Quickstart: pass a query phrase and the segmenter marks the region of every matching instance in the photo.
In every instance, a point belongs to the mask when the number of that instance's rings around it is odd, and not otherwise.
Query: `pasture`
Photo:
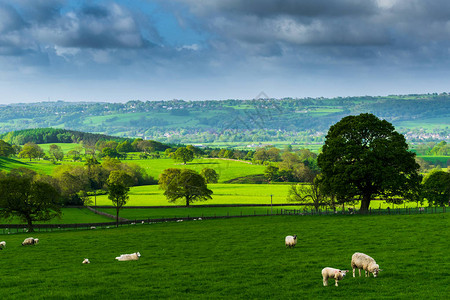
[[[130,159],[122,160],[122,162],[127,163],[136,164],[140,166],[151,176],[157,180],[160,173],[167,168],[187,168],[195,170],[199,172],[204,168],[210,168],[215,170],[219,175],[219,182],[222,182],[239,177],[246,176],[255,175],[264,173],[265,166],[261,165],[254,165],[247,162],[224,159],[195,159],[186,165],[176,162],[173,159],[165,158],[159,159]],[[15,159],[0,157],[0,170],[4,170],[8,171],[14,168],[25,167],[33,170],[38,173],[51,175],[54,168],[61,164],[79,165],[83,166],[86,162],[74,162],[67,160],[55,163],[49,160],[39,160],[19,159]]]
[[[49,221],[44,222],[42,221],[37,222],[33,222],[33,224],[71,224],[88,223],[92,223],[113,222],[110,218],[100,215],[96,214],[88,209],[86,208],[62,208],[61,211],[62,213],[61,218],[54,218]],[[11,219],[0,219],[0,224],[27,224],[15,217]]]
[[[204,205],[245,204],[271,204],[271,198],[273,204],[290,204],[286,199],[290,185],[288,184],[219,184],[208,184],[208,188],[213,190],[212,199],[207,201],[194,202],[192,206],[206,204]],[[145,186],[130,187],[129,200],[125,206],[166,206],[185,205],[184,201],[180,200],[176,203],[169,203],[164,195],[164,191],[160,189],[158,185],[149,185]],[[379,209],[406,207],[417,207],[417,203],[407,203],[399,205],[393,205],[384,201],[372,200],[370,207],[373,209]],[[100,206],[108,206],[112,204],[107,195],[97,196],[96,204]],[[359,209],[359,203],[355,206]],[[94,201],[93,197],[90,198]]]
[[[36,299],[214,299],[222,298],[233,299],[325,299],[330,298],[363,299],[444,299],[450,292],[448,281],[450,271],[443,264],[450,259],[448,250],[449,230],[449,214],[432,215],[386,216],[281,216],[150,224],[127,227],[66,232],[36,233],[32,237],[39,238],[40,244],[33,246],[21,246],[21,242],[30,234],[2,235],[0,239],[6,241],[6,248],[0,252],[2,275],[0,289],[3,298],[18,299],[29,297]],[[377,278],[352,277],[350,272],[335,288],[333,279],[327,288],[322,285],[321,269],[326,266],[350,270],[351,255],[356,251],[366,253],[374,257],[383,270]],[[113,259],[123,253],[132,253],[138,251],[143,255],[139,261],[119,262]],[[294,249],[285,249],[284,236],[297,233],[300,240]],[[87,265],[80,264],[85,257],[92,263]]]
[[[272,195],[272,203],[277,204],[285,203],[289,185],[277,184],[218,184],[208,184],[208,188],[213,191],[212,200],[198,202],[194,202],[194,204],[267,204],[271,204],[271,193]],[[155,206],[182,205],[186,204],[181,200],[174,204],[169,203],[164,195],[164,191],[160,189],[158,185],[150,185],[146,186],[139,186],[130,188],[128,206]],[[111,202],[106,195],[97,196],[97,205],[111,205]]]

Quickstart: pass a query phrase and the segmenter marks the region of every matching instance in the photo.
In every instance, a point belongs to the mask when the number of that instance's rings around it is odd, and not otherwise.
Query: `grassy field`
[[[286,198],[289,185],[275,184],[222,184],[218,184],[208,184],[208,188],[213,191],[212,200],[204,202],[194,202],[194,204],[271,204],[271,199],[270,195],[272,194],[272,203],[286,203]],[[129,194],[130,198],[127,204],[129,206],[155,206],[178,205],[184,205],[183,201],[173,204],[168,203],[161,189],[156,185],[132,187]],[[110,205],[111,203],[107,195],[97,196],[97,205]]]
[[[62,208],[62,214],[61,218],[55,218],[49,221],[45,222],[34,222],[37,224],[65,224],[86,223],[92,223],[109,222],[113,221],[111,219],[104,216],[98,215],[94,213],[86,208]],[[0,224],[23,224],[25,223],[20,221],[16,217],[10,220],[0,219]]]
[[[247,162],[223,159],[195,159],[186,165],[178,163],[171,159],[128,159],[122,161],[125,163],[132,163],[137,164],[143,167],[149,175],[156,179],[162,171],[168,168],[186,168],[193,169],[199,172],[204,168],[213,168],[219,175],[219,182],[222,182],[239,177],[260,174],[264,173],[265,166],[249,164]],[[4,170],[8,171],[14,168],[23,167],[29,168],[39,173],[50,175],[55,167],[61,164],[67,164],[84,165],[85,162],[79,162],[65,161],[54,164],[53,162],[46,160],[13,159],[9,158],[0,157],[0,170]]]
[[[14,159],[10,158],[0,157],[0,170],[10,171],[10,170],[15,168],[24,167],[33,170],[38,173],[43,174],[51,175],[54,168],[61,164],[84,165],[84,162],[75,162],[67,161],[59,162],[56,164],[51,161],[47,160],[39,160],[19,159]]]
[[[32,236],[41,240],[38,245],[25,247],[20,244],[30,234],[16,234],[1,237],[6,241],[6,248],[0,252],[2,269],[1,294],[8,299],[109,299],[321,299],[339,298],[354,299],[443,299],[449,295],[450,287],[448,283],[449,271],[442,263],[450,259],[448,248],[449,233],[447,229],[450,224],[448,214],[433,215],[381,216],[282,216],[166,223],[84,231],[37,233]],[[383,270],[377,278],[352,277],[351,273],[335,287],[332,279],[328,287],[322,286],[321,269],[326,266],[350,270],[351,255],[355,252],[364,252],[374,257]],[[114,258],[124,253],[132,253],[138,251],[143,255],[139,261],[117,262]],[[297,234],[300,240],[294,249],[285,249],[284,237],[289,234]],[[84,258],[89,258],[91,265],[80,264]]]
[[[262,165],[255,165],[247,163],[247,162],[223,159],[195,159],[186,165],[176,162],[171,159],[147,159],[145,160],[125,160],[124,162],[136,163],[144,168],[148,174],[156,179],[162,171],[168,168],[187,168],[195,170],[199,172],[204,168],[210,168],[215,170],[219,175],[219,182],[222,182],[239,177],[259,174],[263,174],[266,167]]]
[[[39,146],[43,149],[45,153],[48,153],[50,146],[54,144],[60,147],[66,156],[68,152],[72,150],[77,150],[81,152],[82,153],[84,153],[84,149],[81,144],[73,143],[50,143],[46,144],[39,144]]]
[[[216,204],[220,205],[227,204],[271,204],[271,198],[273,204],[284,204],[289,203],[286,198],[288,193],[289,184],[220,184],[208,184],[208,188],[213,191],[212,200],[198,202],[194,202],[193,205],[212,204]],[[126,206],[160,206],[183,205],[186,203],[181,200],[173,204],[168,202],[163,193],[164,191],[160,189],[158,185],[131,187],[129,194],[129,200]],[[383,209],[388,207],[393,208],[393,204],[388,204],[383,201],[372,201],[370,206],[374,209],[382,208]],[[97,205],[111,205],[111,202],[106,195],[97,196]],[[417,203],[405,203],[394,207],[416,207]]]

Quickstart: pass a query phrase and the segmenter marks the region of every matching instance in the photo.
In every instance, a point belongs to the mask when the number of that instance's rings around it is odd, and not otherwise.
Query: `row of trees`
[[[127,193],[130,186],[149,184],[156,184],[155,180],[146,173],[138,164],[125,164],[116,159],[106,159],[101,163],[94,158],[88,158],[84,165],[61,165],[55,168],[51,176],[38,174],[32,170],[23,167],[12,170],[8,173],[4,171],[0,171],[0,216],[6,218],[17,217],[28,224],[28,230],[33,231],[32,223],[36,221],[45,221],[61,214],[60,207],[70,205],[91,205],[93,196],[95,203],[98,192],[107,193],[116,208],[120,209],[127,198]]]
[[[47,221],[55,217],[61,217],[61,207],[67,205],[73,204],[78,205],[86,205],[91,204],[92,200],[88,193],[97,187],[108,190],[109,197],[112,201],[114,206],[118,209],[122,207],[124,199],[127,199],[127,193],[130,185],[136,184],[136,178],[132,175],[133,170],[123,166],[116,165],[111,169],[111,165],[103,167],[99,167],[96,176],[92,166],[88,167],[91,170],[86,173],[84,169],[76,168],[70,169],[66,168],[57,170],[53,177],[39,174],[25,168],[12,169],[9,173],[4,172],[0,172],[0,216],[7,219],[17,217],[22,221],[26,223],[29,231],[33,232],[33,222],[40,221]]]
[[[415,149],[418,154],[423,155],[445,156],[450,156],[450,146],[446,141],[442,141],[438,143],[432,142],[430,142],[426,144],[419,144]]]

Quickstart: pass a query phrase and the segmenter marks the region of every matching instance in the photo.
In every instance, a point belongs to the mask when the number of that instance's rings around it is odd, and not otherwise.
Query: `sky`
[[[245,0],[13,0],[0,0],[0,104],[49,101],[102,101],[115,102],[182,99],[189,100],[251,99],[263,94],[271,98],[335,97],[449,92],[450,66],[450,1],[446,0]]]

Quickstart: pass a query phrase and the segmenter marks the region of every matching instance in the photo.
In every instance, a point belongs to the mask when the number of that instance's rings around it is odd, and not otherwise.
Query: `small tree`
[[[81,161],[81,155],[79,151],[75,150],[71,150],[67,153],[68,157],[71,157],[73,161]]]
[[[205,179],[206,183],[217,183],[219,178],[219,174],[213,169],[209,168],[204,168],[203,170],[202,168],[201,174]]]
[[[51,144],[49,149],[49,153],[54,159],[54,160],[58,161],[62,161],[64,157],[64,153],[61,148],[61,147],[55,144]]]
[[[443,206],[450,203],[450,173],[442,171],[435,171],[430,174],[424,179],[423,190],[423,195],[428,201],[431,204]]]
[[[38,221],[47,221],[61,214],[60,206],[58,202],[59,194],[53,186],[45,182],[39,181],[33,181],[32,177],[26,175],[22,176],[13,175],[0,180],[0,216],[6,218],[10,218],[14,216],[27,223],[28,232],[33,232],[33,222]]]
[[[15,151],[13,147],[9,144],[2,140],[0,140],[0,156],[5,157],[9,157],[11,155],[15,154]]]
[[[29,142],[24,145],[21,152],[19,153],[19,157],[26,157],[30,159],[31,162],[32,158],[40,158],[44,156],[44,152],[42,148],[36,144],[35,143]]]
[[[101,168],[99,163],[95,157],[87,157],[86,160],[85,166],[87,166],[88,175],[90,190],[94,192],[94,203],[96,207],[96,202],[97,190],[102,188],[105,183],[107,179],[107,176],[105,176],[106,171]]]
[[[287,200],[290,201],[295,202],[308,203],[312,204],[317,212],[320,206],[326,204],[326,197],[322,191],[318,177],[316,177],[313,182],[314,183],[308,184],[299,184],[293,185],[289,188],[288,193]]]
[[[194,153],[190,150],[184,147],[181,147],[171,154],[174,160],[176,161],[183,162],[186,166],[186,164],[194,159]]]
[[[160,176],[159,184],[161,188],[165,190],[164,194],[169,202],[174,202],[179,199],[185,199],[186,207],[189,207],[190,203],[196,201],[205,201],[212,198],[211,195],[213,192],[207,188],[207,185],[204,178],[198,173],[189,169],[166,169]]]
[[[121,170],[117,171],[113,171],[111,172],[107,181],[108,191],[108,197],[112,202],[113,206],[115,206],[116,210],[116,227],[118,227],[119,217],[119,212],[122,207],[126,204],[129,198],[128,193],[130,184],[132,180],[130,176],[125,172]]]

